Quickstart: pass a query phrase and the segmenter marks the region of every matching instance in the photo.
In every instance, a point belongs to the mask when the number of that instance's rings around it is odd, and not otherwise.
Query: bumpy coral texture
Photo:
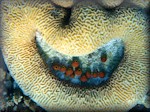
[[[127,111],[138,103],[143,103],[143,100],[149,88],[149,74],[148,70],[149,64],[149,47],[148,45],[149,41],[147,17],[145,16],[143,12],[135,8],[119,8],[112,12],[106,11],[95,4],[84,5],[84,3],[81,3],[74,7],[72,11],[71,22],[66,27],[61,24],[66,12],[62,9],[58,9],[53,6],[46,0],[32,0],[28,1],[18,0],[3,0],[1,7],[1,22],[2,42],[1,46],[5,61],[12,76],[24,92],[27,95],[45,109],[49,111],[59,110],[100,111],[110,112],[111,111]],[[63,83],[53,76],[41,58],[38,52],[35,41],[35,32],[37,31],[41,32],[42,36],[49,44],[59,52],[68,52],[65,54],[76,55],[83,55],[93,51],[97,48],[108,42],[114,38],[121,38],[125,44],[125,54],[123,59],[119,66],[107,83],[99,87],[91,88],[84,88],[74,87],[68,84]],[[69,51],[65,51],[66,48]]]

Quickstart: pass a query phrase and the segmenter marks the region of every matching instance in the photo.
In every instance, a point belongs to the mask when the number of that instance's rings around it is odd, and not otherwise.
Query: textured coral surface
[[[130,109],[138,103],[144,103],[144,99],[149,87],[149,49],[148,19],[144,11],[140,8],[124,7],[118,8],[111,12],[100,7],[99,5],[92,3],[87,4],[83,2],[74,6],[70,19],[70,22],[66,25],[62,24],[64,18],[66,13],[64,9],[54,7],[47,0],[32,0],[28,1],[18,0],[3,0],[1,7],[2,18],[1,19],[2,24],[1,29],[2,35],[2,42],[1,46],[5,61],[12,76],[26,95],[27,95],[42,107],[49,111],[59,110],[98,111],[118,111],[122,112]],[[69,85],[58,80],[51,72],[40,56],[36,44],[35,37],[36,31],[39,31],[46,42],[58,52],[74,56],[87,54],[95,51],[99,47],[116,38],[122,39],[125,45],[125,54],[123,59],[116,70],[113,73],[109,81],[102,86],[90,88],[82,88]]]

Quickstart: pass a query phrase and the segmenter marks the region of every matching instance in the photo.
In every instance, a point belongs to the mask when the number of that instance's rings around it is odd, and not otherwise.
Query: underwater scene
[[[0,112],[150,112],[150,0],[0,0]]]

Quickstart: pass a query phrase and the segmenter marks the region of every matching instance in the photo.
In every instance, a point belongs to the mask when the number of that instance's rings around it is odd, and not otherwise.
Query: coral
[[[66,54],[62,54],[54,50],[51,46],[47,45],[47,44],[38,32],[36,34],[37,45],[39,49],[39,51],[43,59],[49,67],[51,72],[61,80],[69,81],[74,84],[82,85],[87,86],[92,86],[97,85],[97,86],[107,81],[111,76],[111,75],[113,72],[117,67],[121,61],[122,57],[123,59],[124,51],[124,42],[119,39],[113,39],[109,42],[99,48],[93,52],[89,54],[77,57],[71,56],[66,56]],[[89,76],[86,76],[86,72],[90,72]],[[66,68],[66,70],[61,71],[62,68]]]
[[[145,8],[150,6],[150,0],[129,0],[130,5],[131,3],[137,5],[137,6]]]
[[[60,6],[65,7],[70,7],[74,5],[74,3],[78,0],[51,0],[52,2]]]
[[[87,5],[82,2],[74,6],[69,23],[64,25],[62,22],[66,13],[64,9],[58,8],[55,7],[46,0],[32,0],[28,1],[16,0],[3,0],[1,4],[1,14],[2,16],[1,20],[2,26],[1,30],[2,42],[1,46],[5,61],[12,77],[13,77],[21,89],[23,90],[24,94],[28,96],[40,106],[49,111],[54,111],[58,110],[65,111],[103,111],[107,112],[114,111],[127,111],[138,103],[142,103],[149,88],[149,57],[149,43],[148,24],[147,22],[149,19],[142,9],[134,7],[119,7],[112,11],[108,11],[102,8],[97,4],[91,3]],[[113,73],[109,81],[103,85],[98,87],[89,88],[72,86],[69,84],[64,83],[56,78],[49,69],[42,59],[37,48],[35,35],[36,36],[36,31],[41,32],[41,35],[48,45],[58,52],[66,55],[79,57],[93,52],[113,39],[118,38],[123,40],[125,47],[124,56],[118,67]],[[81,81],[87,81],[84,76]]]
[[[127,3],[127,5],[133,4],[144,8],[144,7],[148,7],[148,6],[150,2],[149,0],[92,0],[92,2],[97,2],[102,6],[105,8],[113,8],[121,5],[122,3],[125,4]],[[80,0],[50,0],[57,5],[68,8],[72,7],[77,3],[83,1],[84,0]],[[91,1],[89,0],[85,0],[84,1]]]
[[[107,8],[113,8],[120,5],[124,0],[97,0],[100,4]]]

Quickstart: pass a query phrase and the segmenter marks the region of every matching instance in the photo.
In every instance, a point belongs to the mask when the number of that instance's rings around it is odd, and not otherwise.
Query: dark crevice
[[[65,8],[66,14],[63,19],[62,22],[62,27],[63,27],[67,25],[69,25],[70,21],[71,14],[72,10],[71,8]]]

